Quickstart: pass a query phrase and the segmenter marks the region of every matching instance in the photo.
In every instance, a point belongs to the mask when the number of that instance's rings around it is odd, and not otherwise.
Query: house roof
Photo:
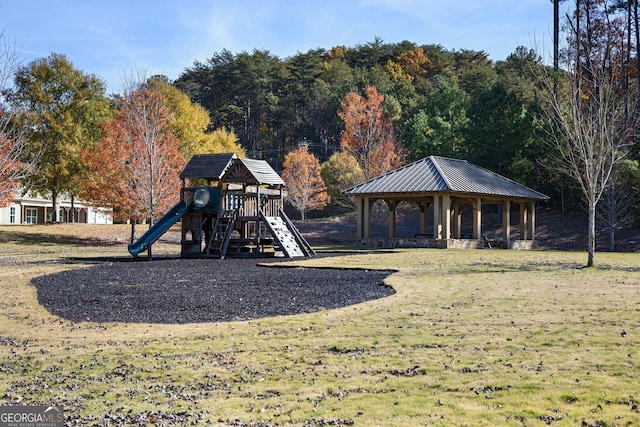
[[[498,174],[470,163],[468,161],[434,156],[430,156],[374,178],[345,191],[346,194],[355,195],[382,195],[416,193],[433,193],[448,192],[490,196],[543,200],[549,199],[549,197]]]
[[[225,153],[221,154],[198,154],[193,156],[185,167],[180,176],[181,179],[186,179],[203,178],[211,180],[219,180],[230,165],[232,160],[237,157],[235,153]]]

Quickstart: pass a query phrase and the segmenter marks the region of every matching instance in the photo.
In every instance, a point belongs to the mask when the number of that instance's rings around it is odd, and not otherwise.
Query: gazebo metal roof
[[[436,156],[430,156],[369,180],[345,191],[346,194],[367,196],[418,193],[462,193],[495,197],[519,198],[537,200],[547,200],[549,197],[507,178],[488,170],[472,164],[467,161]]]

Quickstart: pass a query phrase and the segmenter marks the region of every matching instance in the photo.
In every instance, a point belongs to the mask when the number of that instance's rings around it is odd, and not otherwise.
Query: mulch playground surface
[[[148,261],[124,258],[98,261],[96,266],[72,270],[35,278],[32,282],[37,289],[39,302],[53,314],[72,321],[157,323],[168,324],[219,322],[254,319],[275,316],[314,312],[342,307],[384,297],[395,293],[392,288],[383,284],[383,280],[390,275],[391,271],[260,266],[256,264],[269,264],[276,260],[254,259],[192,259],[158,258]]]

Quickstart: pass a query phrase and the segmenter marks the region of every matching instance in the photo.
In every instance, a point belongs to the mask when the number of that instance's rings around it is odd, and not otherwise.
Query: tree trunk
[[[615,250],[615,229],[613,228],[611,228],[609,232],[609,250],[610,252],[614,252]]]
[[[635,31],[636,64],[636,70],[640,70],[640,55],[637,53],[640,52],[640,22],[638,10],[638,0],[634,0],[633,3],[633,16]],[[638,139],[637,125],[633,127],[633,139],[634,143],[631,148],[633,156],[637,156],[638,152]],[[636,101],[635,109],[634,113],[635,119],[635,123],[637,123],[640,113],[640,97],[638,97]],[[637,84],[640,84],[640,73],[637,73]]]
[[[564,184],[564,179],[562,176],[561,179],[560,183],[561,189],[560,187],[561,195],[561,206],[562,218],[564,221],[565,217],[565,203]]]
[[[53,208],[52,213],[52,222],[55,223],[58,221],[58,215],[57,204],[58,194],[56,191],[52,191],[52,204]]]
[[[136,225],[136,221],[133,219],[130,220],[131,228],[130,243],[133,243],[135,239]]]
[[[596,239],[595,236],[596,209],[596,203],[593,201],[589,201],[588,214],[589,227],[588,232],[588,259],[587,266],[591,268],[594,264],[595,246]]]

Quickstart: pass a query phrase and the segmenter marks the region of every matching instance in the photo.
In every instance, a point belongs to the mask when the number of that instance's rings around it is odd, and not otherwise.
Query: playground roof
[[[187,179],[202,178],[214,181],[220,181],[238,183],[243,183],[251,185],[285,185],[284,181],[272,168],[265,160],[259,160],[242,158],[238,158],[235,153],[225,153],[221,154],[199,154],[192,157],[180,175],[180,179]]]
[[[549,197],[498,174],[470,163],[468,161],[434,156],[430,156],[422,159],[369,180],[350,189],[346,190],[345,194],[356,195],[382,195],[416,193],[462,193],[501,197],[545,200]]]
[[[285,185],[283,180],[267,162],[263,160],[259,160],[243,158],[234,159],[230,168],[224,173],[223,181],[228,182],[243,182],[252,185]]]
[[[193,156],[185,167],[180,176],[181,179],[204,178],[211,180],[220,180],[225,171],[228,169],[233,159],[237,157],[235,153],[225,153],[221,154],[198,154]]]

